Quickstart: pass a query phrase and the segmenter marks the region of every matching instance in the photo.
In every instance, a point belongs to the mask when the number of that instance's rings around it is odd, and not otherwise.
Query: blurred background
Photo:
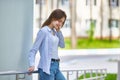
[[[63,34],[65,38],[65,48],[63,49],[59,49],[59,53],[61,60],[61,64],[60,66],[62,70],[66,70],[66,69],[70,71],[73,70],[95,69],[107,69],[108,76],[113,76],[105,79],[106,80],[117,80],[118,66],[118,62],[120,58],[120,1],[118,0],[35,0],[34,3],[34,18],[33,37],[33,41],[35,40],[36,36],[36,35],[42,24],[48,17],[53,10],[57,8],[59,8],[65,11],[67,15],[67,19],[62,29],[61,29]],[[36,67],[39,59],[39,55],[37,55],[36,62]],[[75,79],[73,75],[70,80],[74,80]],[[34,75],[33,79],[36,79]]]
[[[118,48],[120,47],[119,42],[120,44],[120,13],[119,0],[36,0],[34,6],[34,34],[35,36],[38,29],[39,29],[41,25],[47,18],[52,11],[53,10],[57,8],[59,8],[65,11],[67,15],[67,19],[63,28],[62,29],[63,34],[65,38],[66,45],[66,49],[83,48]]]

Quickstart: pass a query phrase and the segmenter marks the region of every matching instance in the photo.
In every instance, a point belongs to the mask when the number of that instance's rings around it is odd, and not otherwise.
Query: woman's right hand
[[[29,74],[30,76],[32,71],[33,72],[35,68],[34,66],[30,66],[28,69],[28,71],[31,73]]]

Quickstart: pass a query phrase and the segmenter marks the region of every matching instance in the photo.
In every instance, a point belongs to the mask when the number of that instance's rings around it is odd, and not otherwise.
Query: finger
[[[29,72],[33,72],[33,69],[30,69]]]
[[[28,75],[32,75],[32,73],[30,72],[28,72]]]

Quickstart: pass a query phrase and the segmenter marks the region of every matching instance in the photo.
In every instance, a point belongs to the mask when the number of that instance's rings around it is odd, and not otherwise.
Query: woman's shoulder
[[[39,33],[44,33],[45,35],[48,31],[48,26],[46,26],[42,27],[39,31]]]
[[[43,27],[39,30],[44,31],[48,30],[48,26],[45,26]]]

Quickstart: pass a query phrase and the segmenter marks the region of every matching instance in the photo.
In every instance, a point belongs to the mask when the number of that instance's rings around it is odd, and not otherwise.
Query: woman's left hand
[[[56,32],[60,31],[61,27],[57,27],[56,31],[58,31]]]
[[[31,72],[33,72],[35,68],[34,66],[30,66],[28,69],[29,73],[30,71],[29,75],[31,75]]]

